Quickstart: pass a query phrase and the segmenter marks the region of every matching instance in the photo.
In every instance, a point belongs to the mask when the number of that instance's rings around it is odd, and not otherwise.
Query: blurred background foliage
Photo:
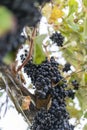
[[[68,62],[75,67],[76,71],[71,74],[68,79],[68,83],[69,82],[73,79],[73,77],[78,80],[79,84],[80,84],[79,89],[80,90],[76,91],[76,97],[78,98],[81,109],[79,110],[76,109],[73,101],[69,99],[70,100],[66,100],[67,104],[67,109],[69,110],[71,117],[73,117],[77,118],[78,121],[87,109],[87,1],[85,0],[79,0],[79,2],[76,0],[52,0],[52,3],[49,3],[45,5],[42,9],[42,15],[46,17],[49,24],[55,31],[59,31],[64,35],[65,39],[64,46],[60,48],[60,52],[61,50],[63,54],[63,58],[64,56],[67,62]],[[13,16],[6,8],[2,7],[0,7],[0,36],[1,36],[9,30],[11,29],[13,20]],[[33,58],[35,60],[42,50],[41,46],[40,48],[39,45],[40,43],[44,36],[41,36],[36,38],[36,43],[37,43],[35,47],[39,54],[34,54],[37,56]],[[6,57],[11,60],[10,56],[11,58],[13,55],[12,53]],[[85,118],[87,118],[87,111],[84,115]],[[84,130],[86,130],[87,128],[87,124],[84,128]],[[40,61],[41,63],[42,59],[39,59]],[[0,96],[2,96],[2,93],[0,93]],[[71,102],[74,105],[70,105]],[[43,57],[44,59],[44,55],[42,52]],[[8,62],[8,60],[5,61]],[[39,44],[38,43],[39,40]]]

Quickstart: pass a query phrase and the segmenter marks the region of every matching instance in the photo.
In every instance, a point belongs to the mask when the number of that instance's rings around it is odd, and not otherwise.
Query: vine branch
[[[20,80],[13,76],[13,74],[11,72],[9,67],[7,66],[0,66],[0,88],[5,90],[10,98],[14,104],[16,109],[17,109],[18,112],[22,114],[25,120],[28,124],[30,126],[31,126],[31,122],[32,121],[33,117],[33,116],[32,115],[28,115],[30,114],[30,112],[30,110],[28,110],[24,111],[26,110],[23,110],[21,106],[22,98],[22,97],[29,96],[31,97],[34,102],[35,98],[34,95],[29,92],[28,89],[23,86],[21,82],[18,81]],[[25,112],[27,111],[29,114],[25,114],[27,113]],[[30,118],[32,120],[30,122]],[[34,113],[33,115],[35,115]],[[32,116],[31,118],[30,116],[31,116]]]
[[[17,72],[19,72],[22,68],[23,67],[24,67],[31,57],[32,55],[34,43],[34,38],[36,34],[36,28],[34,28],[32,34],[31,38],[30,39],[30,44],[29,53],[27,57],[24,61],[22,65],[18,67]]]

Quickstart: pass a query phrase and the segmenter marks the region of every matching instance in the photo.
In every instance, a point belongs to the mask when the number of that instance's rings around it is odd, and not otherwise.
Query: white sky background
[[[0,121],[0,126],[1,130],[27,130],[27,126],[28,127],[26,122],[24,121],[22,116],[20,115],[18,115],[17,111],[15,109],[11,108],[9,110],[8,109],[6,114],[5,117],[3,117]]]
[[[10,99],[8,99],[8,103],[7,106],[8,106],[6,114],[4,115],[6,107],[6,104],[4,105],[3,106],[0,113],[0,130],[27,130],[28,125],[27,124],[24,120],[22,115],[21,117],[21,114],[18,114],[18,113],[14,107],[14,106]],[[1,105],[1,104],[5,102],[6,100],[6,93],[5,92],[1,98],[0,96],[0,107]]]
[[[0,128],[1,128],[0,130],[27,130],[28,125],[27,124],[24,120],[22,116],[19,114],[18,113],[14,108],[10,107],[7,111],[4,117],[3,118],[3,113],[4,113],[3,111],[1,116],[0,123]],[[48,26],[46,19],[43,17],[40,27],[40,34],[47,34],[48,32],[47,28]],[[83,119],[85,120],[81,119],[80,122],[81,124],[77,126],[74,130],[81,130],[83,129],[83,125],[86,124],[87,124],[87,120]],[[65,62],[66,62],[62,56],[61,52],[59,53],[55,52],[57,53],[55,53],[51,55],[55,55],[59,57],[59,61],[61,64],[65,64]],[[74,101],[76,103],[76,107],[79,108],[78,101],[76,98]],[[0,103],[5,100],[5,96],[4,95],[1,99],[0,97]],[[71,122],[74,123],[75,123],[75,119],[72,119]],[[54,50],[57,49],[57,47],[56,49],[54,45],[52,49]],[[81,3],[81,0],[77,0],[80,2]],[[79,5],[81,6],[81,4]],[[60,60],[61,59],[63,60]]]

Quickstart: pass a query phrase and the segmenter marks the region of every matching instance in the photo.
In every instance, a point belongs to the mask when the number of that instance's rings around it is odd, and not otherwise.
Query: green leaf
[[[71,84],[72,80],[76,80],[75,79],[78,81],[81,79],[78,78],[78,74],[77,73],[73,73],[70,78],[69,81]]]
[[[12,20],[13,22],[12,17],[13,19],[11,12],[7,9],[4,7],[0,6],[0,37],[2,35],[12,28]]]
[[[80,86],[80,87],[77,93],[76,94],[76,95],[78,98],[82,111],[84,112],[85,109],[86,111],[87,107],[87,86],[83,87],[85,86]]]
[[[84,115],[84,118],[87,118],[87,111]]]
[[[70,114],[71,117],[73,118],[77,118],[79,120],[80,119],[82,115],[82,111],[75,109],[74,106],[68,106],[68,108],[67,109]]]
[[[78,120],[81,118],[82,114],[83,114],[81,110],[77,110],[74,105],[73,103],[74,102],[69,100],[71,99],[67,99],[67,109],[69,113],[71,118],[76,118]],[[72,103],[73,105],[71,106],[68,104]]]
[[[87,72],[85,72],[85,85],[87,85]]]
[[[0,98],[3,94],[3,92],[0,92]]]
[[[12,52],[8,52],[6,56],[3,58],[3,62],[7,64],[11,64],[15,59],[16,52],[14,51],[10,51]]]
[[[78,7],[78,2],[75,0],[69,0],[68,4],[69,6],[69,15],[70,15],[77,11]]]
[[[68,25],[73,31],[78,32],[79,30],[79,25],[75,23],[74,24],[74,19],[73,15],[70,15],[66,20]]]
[[[36,64],[40,64],[44,61],[46,57],[44,51],[43,50],[42,43],[44,39],[46,36],[47,35],[39,35],[41,36],[37,36],[34,41],[34,55],[33,62]]]
[[[81,84],[84,86],[86,86],[87,84],[87,72],[84,72],[82,76]]]
[[[87,14],[85,16],[84,25],[84,29],[83,36],[84,34],[84,39],[87,40]]]
[[[87,130],[87,124],[86,124],[83,129],[83,130]]]
[[[83,0],[83,4],[87,7],[87,0]]]
[[[78,60],[79,60],[77,56],[77,53],[76,53],[78,49],[77,47],[70,46],[66,48],[63,50],[63,55],[68,62],[72,64],[75,68],[78,68]],[[79,56],[80,56],[80,55],[79,54]],[[71,59],[72,59],[72,60],[71,61]]]

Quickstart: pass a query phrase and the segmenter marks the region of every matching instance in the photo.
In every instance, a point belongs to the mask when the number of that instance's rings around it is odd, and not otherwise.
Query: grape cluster
[[[36,96],[37,94],[39,98],[46,98],[46,97],[48,94],[52,86],[52,83],[55,84],[59,82],[61,80],[63,80],[63,78],[60,74],[59,70],[58,69],[58,64],[52,56],[49,62],[47,59],[40,65],[36,65],[31,62],[33,61],[29,61],[28,64],[26,64],[24,68],[24,72],[27,73],[28,76],[31,77],[32,83],[35,85],[36,89]]]
[[[24,51],[24,54],[21,54],[20,57],[21,62],[23,63],[26,58],[28,54],[28,50],[26,48]]]
[[[72,89],[66,89],[67,87],[67,81],[62,77],[58,67],[59,64],[55,61],[54,57],[51,57],[49,61],[46,57],[46,60],[44,62],[39,65],[34,64],[31,59],[24,67],[24,72],[30,77],[31,77],[32,82],[34,85],[36,89],[35,91],[35,95],[40,99],[47,99],[47,98],[50,94],[51,100],[51,104],[48,110],[45,108],[44,107],[39,109],[38,112],[37,112],[31,127],[31,130],[74,130],[74,126],[69,124],[69,114],[66,109],[66,105],[65,100],[66,97],[74,98],[74,93]]]
[[[50,38],[53,42],[54,43],[56,43],[58,47],[59,46],[62,47],[63,46],[64,38],[61,33],[55,32],[55,34],[54,32]]]
[[[70,68],[71,66],[71,64],[70,63],[66,63],[64,66],[63,71],[64,73],[64,71],[67,72],[72,69]]]
[[[51,89],[50,92],[52,99],[52,103],[49,109],[49,110],[44,109],[46,108],[41,108],[38,112],[35,117],[32,125],[31,130],[74,130],[74,126],[69,124],[69,114],[66,109],[65,97],[70,95],[69,94],[69,93],[66,92],[64,88],[66,86],[64,85],[57,85],[57,86]]]
[[[79,86],[79,84],[77,80],[73,80],[72,82],[72,86],[73,85],[75,90],[78,90]]]

